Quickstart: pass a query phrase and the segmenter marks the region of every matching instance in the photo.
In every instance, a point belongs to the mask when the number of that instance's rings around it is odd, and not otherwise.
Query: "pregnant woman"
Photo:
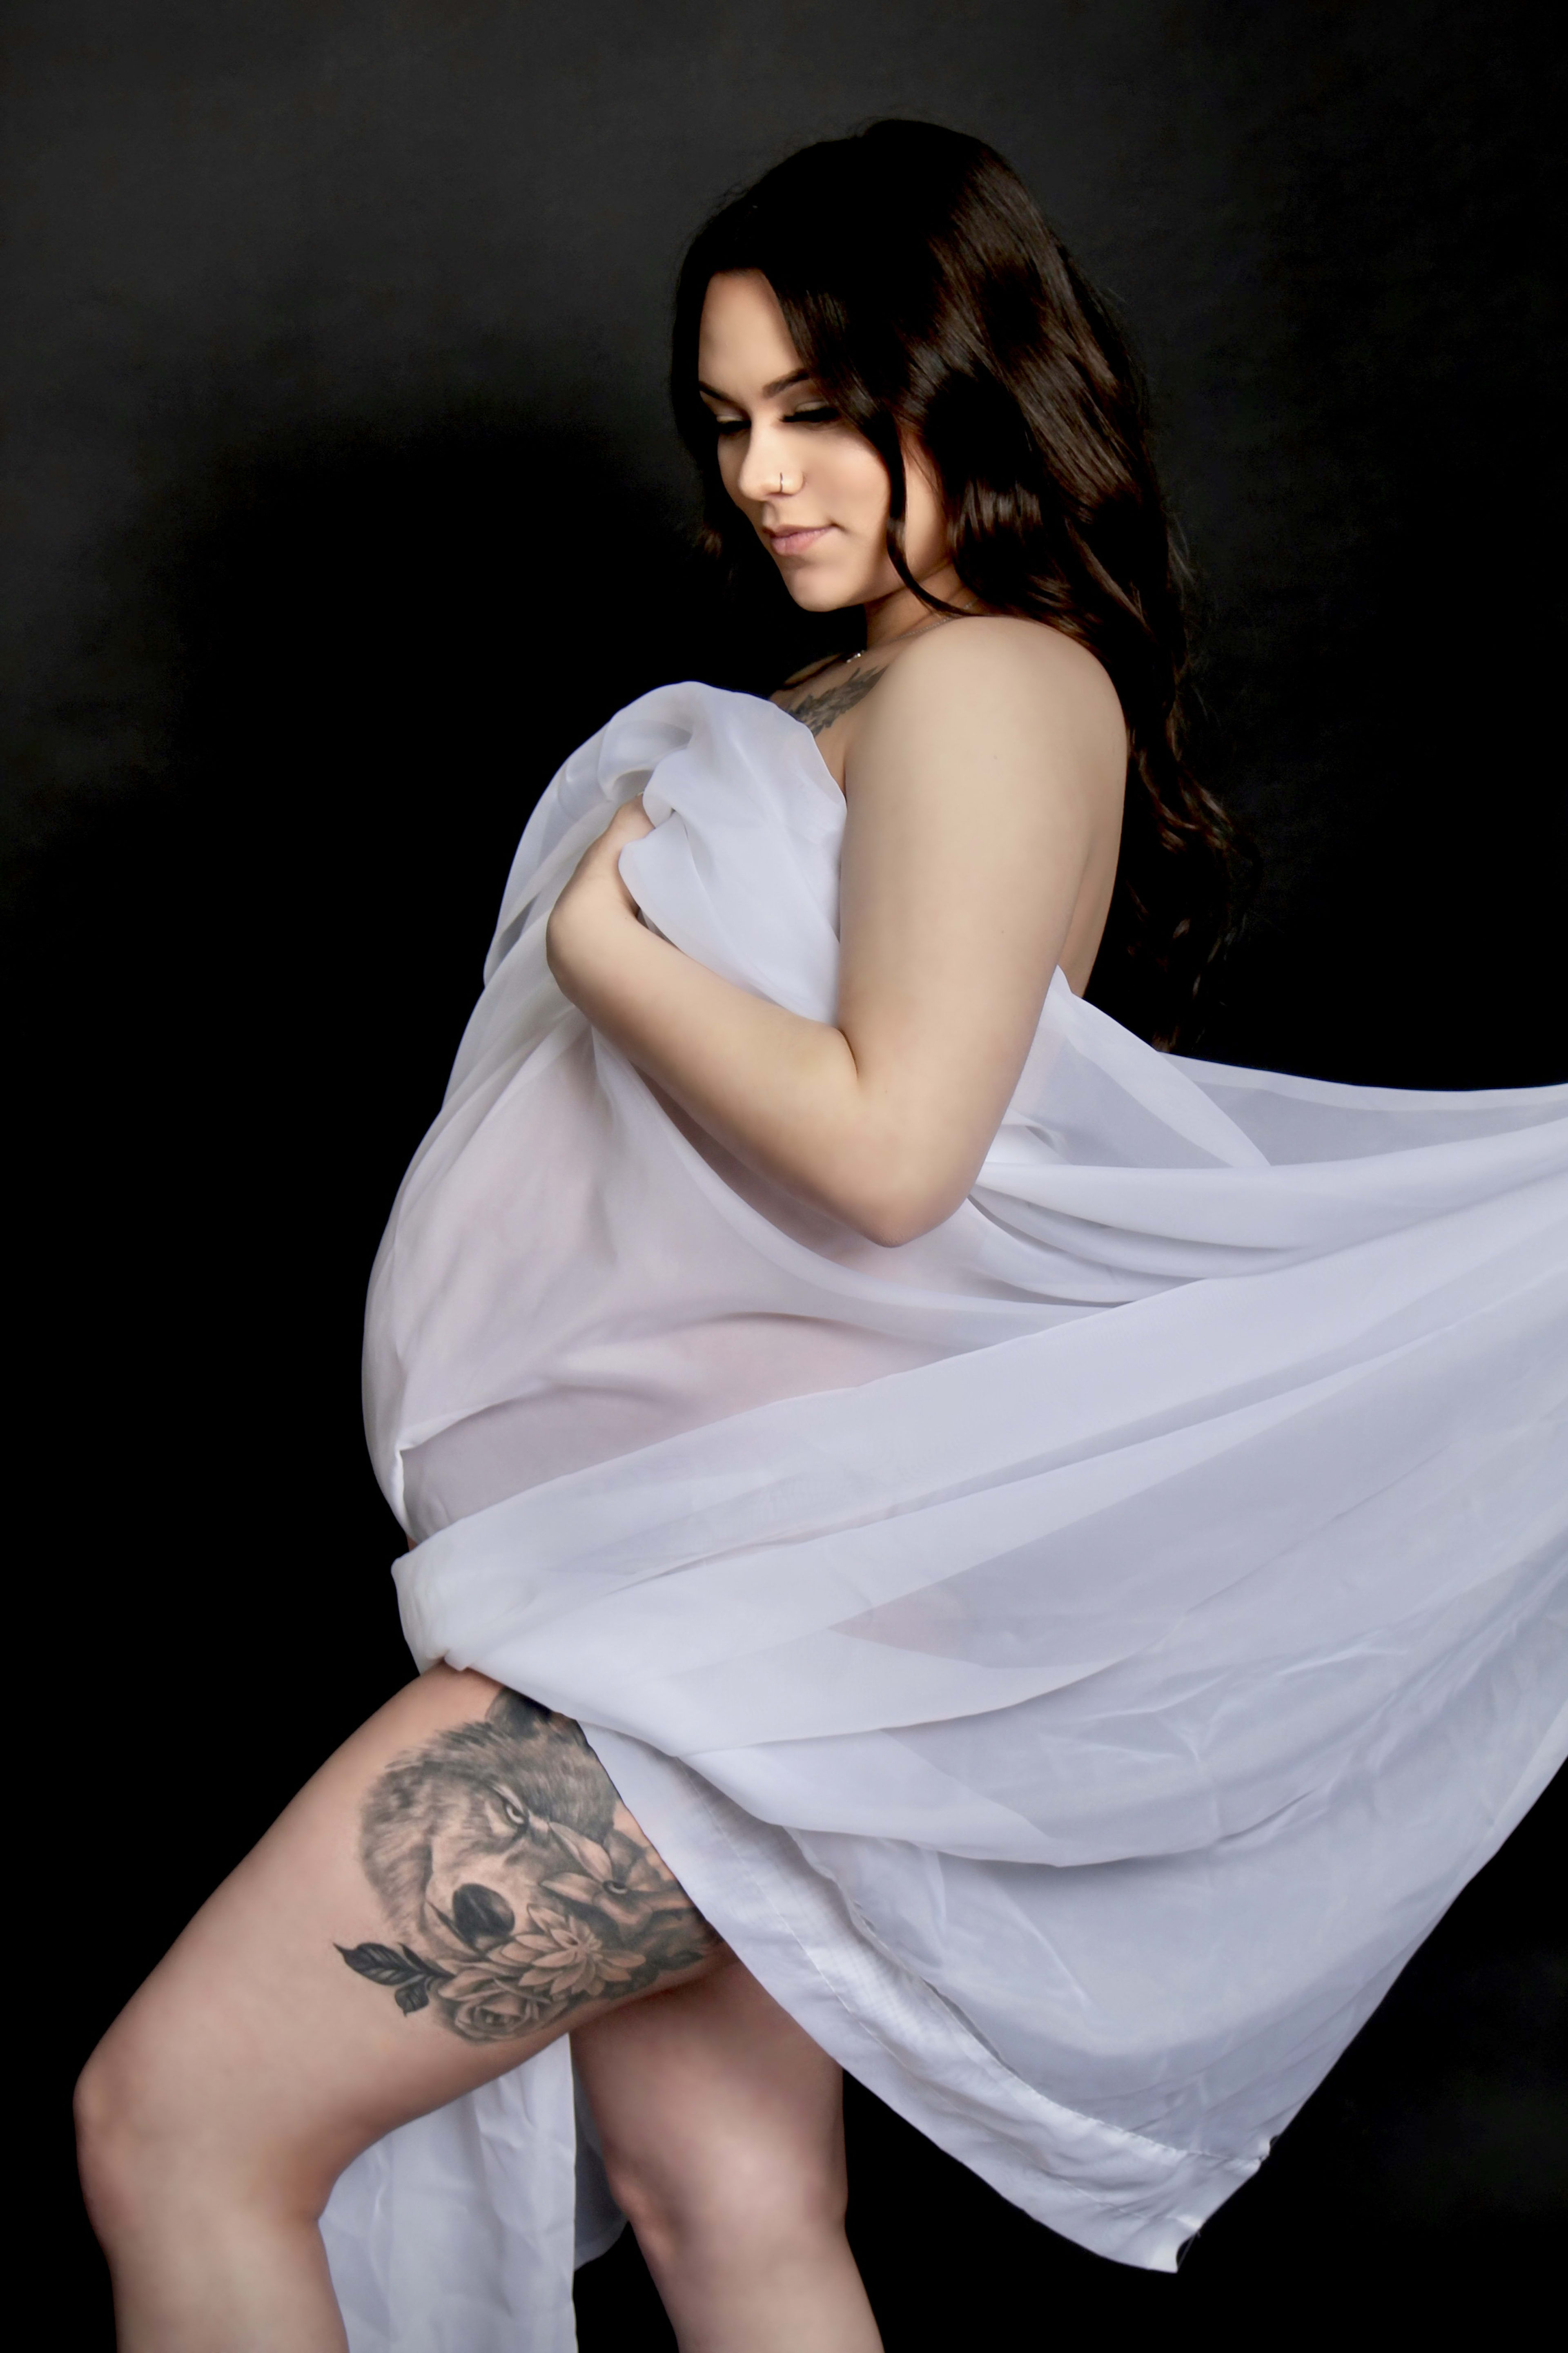
[[[843,2234],[842,2066],[1027,2211],[1087,2248],[1159,2269],[1258,2163],[1456,1893],[1504,1838],[1568,1748],[1563,1418],[1568,1089],[1438,1096],[1342,1086],[1184,1060],[1177,1044],[1226,924],[1228,829],[1182,763],[1182,624],[1131,367],[1113,325],[1003,163],[973,140],[897,122],[796,155],[707,226],[678,296],[674,397],[708,489],[708,538],[736,580],[773,566],[800,607],[844,616],[842,654],[766,701],[685,683],[644,696],[570,759],[528,822],[445,1105],[400,1190],[370,1288],[365,1399],[375,1466],[412,1542],[396,1577],[419,1676],[331,1759],[186,1930],[89,2063],[79,2100],[87,2195],[113,2269],[123,2353],[560,2353],[571,2345],[570,2266],[630,2217],[688,2353],[864,2353],[879,2337]]]

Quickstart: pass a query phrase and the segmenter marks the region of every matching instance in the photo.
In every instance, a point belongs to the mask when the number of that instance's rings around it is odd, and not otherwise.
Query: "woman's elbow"
[[[842,1205],[841,1215],[862,1237],[880,1248],[897,1248],[914,1240],[943,1223],[961,1207],[968,1187],[952,1181],[938,1183],[913,1178],[906,1180],[874,1180],[855,1188],[855,1197]]]

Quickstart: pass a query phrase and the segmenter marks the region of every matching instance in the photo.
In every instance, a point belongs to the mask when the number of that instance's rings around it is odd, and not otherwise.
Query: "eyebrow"
[[[803,368],[765,384],[762,388],[762,397],[770,398],[796,385],[810,381],[810,372]],[[730,396],[698,379],[699,392],[726,405],[739,407],[742,405]]]

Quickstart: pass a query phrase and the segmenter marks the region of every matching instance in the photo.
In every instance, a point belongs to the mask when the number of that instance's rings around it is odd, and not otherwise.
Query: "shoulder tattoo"
[[[815,737],[820,736],[834,722],[863,701],[883,673],[882,668],[867,669],[863,665],[837,685],[816,694],[807,693],[786,706],[791,715],[806,726]]]

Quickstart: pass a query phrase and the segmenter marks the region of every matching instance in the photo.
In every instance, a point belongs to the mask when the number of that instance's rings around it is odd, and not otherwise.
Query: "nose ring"
[[[793,494],[786,491],[785,476],[781,470],[778,480],[778,495]],[[799,482],[793,487],[797,491],[802,486]]]

